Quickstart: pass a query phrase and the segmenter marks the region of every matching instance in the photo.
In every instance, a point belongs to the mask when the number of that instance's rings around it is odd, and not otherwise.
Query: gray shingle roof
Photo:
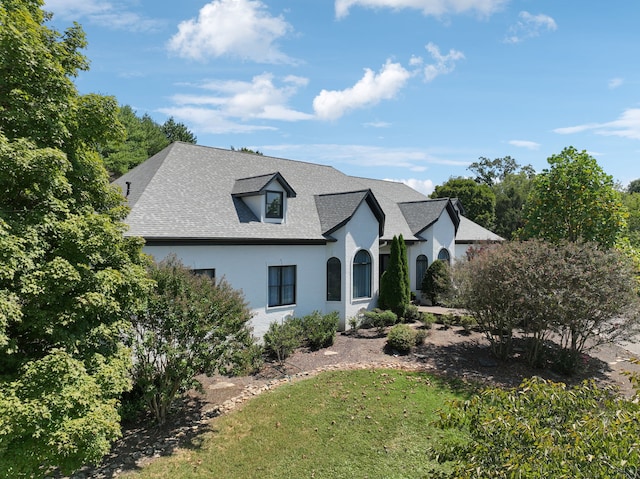
[[[377,203],[370,190],[361,190],[361,191],[338,193],[334,193],[319,195],[315,197],[317,209],[323,234],[327,236],[348,222],[362,203],[366,200],[383,227],[385,218],[383,211]]]
[[[419,214],[426,214],[442,202],[427,197],[401,183],[348,176],[329,166],[177,142],[171,145],[115,181],[125,191],[130,186],[128,200],[132,209],[126,221],[130,227],[128,234],[159,241],[188,240],[199,241],[256,242],[327,241],[327,235],[350,218],[362,201],[366,201],[378,216],[384,226],[381,239],[386,240],[401,233],[407,241],[416,240],[415,234],[425,227],[433,215],[418,218]],[[242,199],[244,195],[259,193],[275,177],[288,192],[286,221],[282,224],[260,222]],[[413,202],[421,202],[421,206],[401,206]]]
[[[296,197],[295,191],[294,191],[279,172],[247,178],[237,179],[232,190],[232,195],[240,196],[244,196],[262,193],[265,189],[273,180],[277,180],[283,187],[287,193],[287,197]]]
[[[399,206],[402,213],[410,228],[413,235],[418,235],[438,220],[449,202],[449,199],[431,199],[433,200],[400,203]]]
[[[505,239],[469,219],[465,217],[461,216],[460,224],[456,238],[456,243],[461,244],[469,244],[484,241],[505,241]]]

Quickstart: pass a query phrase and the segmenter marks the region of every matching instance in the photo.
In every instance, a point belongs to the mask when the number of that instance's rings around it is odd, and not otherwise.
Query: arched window
[[[334,256],[327,261],[327,270],[326,274],[327,278],[327,301],[341,301],[341,263],[339,259]]]
[[[416,290],[422,290],[422,284],[423,278],[428,266],[428,260],[426,256],[421,254],[417,257],[416,262]]]
[[[353,298],[364,298],[371,297],[371,256],[366,250],[361,250],[354,256],[353,267]]]
[[[450,255],[449,251],[445,248],[443,248],[439,251],[438,256],[438,260],[442,260],[448,262],[446,263],[450,263]]]

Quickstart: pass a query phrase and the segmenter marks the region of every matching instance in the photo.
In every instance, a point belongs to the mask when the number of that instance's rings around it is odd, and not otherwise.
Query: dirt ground
[[[546,369],[531,369],[519,360],[502,363],[491,358],[487,341],[481,333],[475,332],[468,333],[458,326],[448,327],[436,324],[430,331],[424,344],[408,355],[400,355],[385,349],[386,336],[377,334],[375,329],[360,330],[358,334],[339,333],[332,347],[318,351],[300,350],[287,359],[286,364],[267,363],[258,375],[246,377],[201,377],[204,393],[191,393],[173,414],[170,421],[162,427],[155,426],[150,420],[130,425],[99,467],[80,471],[74,478],[116,478],[122,471],[135,470],[157,457],[168,454],[208,429],[211,418],[228,412],[254,396],[281,383],[305,378],[321,370],[378,367],[389,367],[421,370],[463,379],[481,384],[515,387],[526,377],[536,376],[573,385],[585,379],[595,379],[598,383],[617,386],[624,395],[631,395],[632,389],[623,371],[640,371],[640,366],[630,363],[631,353],[620,347],[609,345],[590,352],[580,373],[572,377],[563,376]]]

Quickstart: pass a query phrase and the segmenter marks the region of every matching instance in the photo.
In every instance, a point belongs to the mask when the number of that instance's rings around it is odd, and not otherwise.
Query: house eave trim
[[[157,246],[178,245],[182,246],[211,245],[308,245],[325,245],[331,240],[323,239],[280,238],[187,238],[165,237],[144,237],[146,246]]]

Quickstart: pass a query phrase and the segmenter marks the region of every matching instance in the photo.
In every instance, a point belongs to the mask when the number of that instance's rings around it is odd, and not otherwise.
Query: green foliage
[[[548,160],[550,167],[536,176],[524,211],[525,224],[519,233],[520,239],[539,238],[553,242],[568,241],[593,241],[605,247],[612,247],[625,228],[626,213],[621,201],[620,193],[615,189],[612,177],[608,175],[601,169],[596,160],[585,151],[579,152],[574,147],[567,147],[560,154],[551,156]]]
[[[268,331],[264,334],[263,339],[266,353],[275,358],[282,364],[297,348],[302,346],[304,340],[302,324],[299,319],[288,317],[281,322],[274,321],[270,323]]]
[[[496,200],[495,195],[490,186],[484,184],[480,184],[469,178],[456,177],[458,178],[451,178],[442,185],[436,186],[430,198],[458,198],[463,205],[466,217],[486,228],[492,229],[495,222],[495,204]]]
[[[381,277],[380,282],[379,306],[384,309],[390,309],[395,312],[397,316],[403,316],[406,308],[410,301],[410,290],[408,274],[408,261],[406,255],[406,246],[403,239],[394,236],[390,248],[390,258],[387,268]]]
[[[425,313],[424,315],[423,313],[421,320],[423,324],[426,329],[431,329],[433,326],[437,321],[437,320],[436,316],[432,313]]]
[[[313,350],[329,347],[333,344],[336,332],[339,326],[339,314],[334,312],[324,315],[317,311],[312,313],[301,318],[303,336],[306,340],[309,347]]]
[[[505,360],[510,355],[514,330],[519,326],[528,340],[527,359],[531,365],[542,366],[549,359],[544,346],[552,335],[558,340],[561,352],[554,355],[558,362],[557,367],[565,372],[572,372],[579,366],[581,354],[590,348],[634,333],[638,327],[638,307],[637,285],[633,270],[627,257],[615,250],[603,250],[593,243],[562,243],[557,245],[542,241],[530,241],[524,242],[512,242],[483,250],[471,261],[457,265],[455,273],[460,304],[473,316],[488,339],[496,356]]]
[[[67,474],[90,462],[98,462],[109,448],[111,442],[120,436],[119,417],[116,411],[116,400],[100,382],[100,376],[87,370],[84,363],[74,358],[62,349],[58,349],[39,359],[26,363],[17,380],[0,383],[0,476],[5,478],[43,476],[57,468]],[[120,371],[107,369],[104,374]]]
[[[387,335],[387,345],[388,347],[401,353],[408,353],[412,347],[416,345],[417,331],[407,324],[395,324],[389,331]]]
[[[118,111],[118,120],[124,127],[126,134],[126,140],[116,139],[110,141],[99,150],[106,167],[113,175],[120,176],[157,153],[174,141],[182,141],[190,143],[196,143],[197,139],[187,128],[183,123],[176,123],[174,119],[170,118],[162,125],[158,124],[146,113],[139,118],[130,106],[124,105]]]
[[[627,187],[626,191],[631,194],[634,193],[640,193],[640,179],[636,179],[632,181],[631,181]]]
[[[640,247],[640,193],[633,192],[635,193],[627,193],[622,195],[622,201],[628,213],[626,228],[624,235],[635,248]]]
[[[446,261],[440,260],[436,260],[428,267],[423,278],[421,291],[424,297],[430,301],[432,305],[436,305],[440,304],[444,301],[451,295],[453,290],[450,267]]]
[[[565,385],[534,378],[523,381],[519,388],[504,390],[499,388],[489,389],[468,401],[454,401],[452,413],[442,413],[439,423],[441,427],[465,430],[471,439],[471,443],[434,449],[444,458],[454,458],[458,460],[451,477],[462,478],[557,478],[561,479],[624,478],[637,477],[640,471],[640,445],[637,439],[637,425],[640,418],[640,407],[637,403],[620,398],[610,389],[599,388],[591,381],[568,389]]]
[[[410,304],[406,306],[403,317],[402,319],[406,322],[422,321],[423,313],[419,311],[419,309],[416,305]]]
[[[43,1],[6,0],[0,4],[0,126],[0,362],[0,423],[0,468],[7,477],[46,475],[57,466],[70,473],[86,461],[95,462],[109,450],[110,442],[119,435],[118,398],[130,385],[131,354],[121,341],[148,288],[140,239],[124,239],[126,209],[118,192],[109,185],[108,177],[95,149],[123,132],[116,118],[115,99],[98,95],[79,95],[71,79],[89,65],[80,51],[85,45],[84,34],[77,24],[62,34],[44,25],[49,16],[42,11]]]
[[[177,141],[194,144],[197,144],[197,138],[192,132],[187,129],[186,125],[180,122],[176,123],[173,117],[170,117],[161,127],[163,132],[169,143],[177,142]]]
[[[234,361],[247,358],[235,353],[252,347],[254,340],[248,325],[251,316],[241,292],[234,290],[224,279],[215,283],[207,276],[194,274],[172,255],[159,264],[150,266],[150,275],[157,285],[149,296],[146,307],[135,319],[132,340],[134,352],[134,379],[136,386],[142,390],[145,402],[157,421],[163,423],[176,396],[190,388],[201,386],[195,376],[202,374],[212,374],[217,371],[225,374],[234,370]]]
[[[373,309],[364,313],[366,323],[371,326],[377,328],[379,334],[383,334],[386,327],[394,325],[398,322],[398,316],[393,311],[389,310],[382,310],[378,308]]]

